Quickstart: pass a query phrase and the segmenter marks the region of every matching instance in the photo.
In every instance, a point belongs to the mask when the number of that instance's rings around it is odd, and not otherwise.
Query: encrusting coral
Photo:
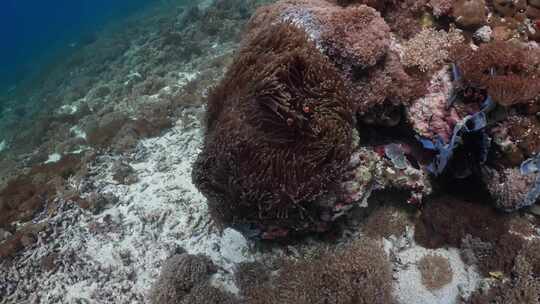
[[[343,95],[344,89],[343,83],[336,70],[308,39],[304,31],[288,23],[280,23],[256,34],[246,41],[222,82],[209,96],[205,145],[195,165],[193,176],[194,182],[209,199],[209,205],[214,215],[228,223],[245,224],[255,223],[263,225],[259,229],[319,230],[323,224],[319,218],[320,207],[312,203],[315,199],[329,191],[338,184],[352,152],[352,119],[349,100]]]

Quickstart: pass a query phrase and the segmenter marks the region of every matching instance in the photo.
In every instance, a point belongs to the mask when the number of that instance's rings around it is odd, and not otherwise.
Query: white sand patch
[[[462,298],[467,298],[478,287],[481,277],[473,266],[465,265],[461,259],[458,249],[452,248],[444,249],[442,248],[433,250],[424,248],[413,243],[410,248],[404,250],[396,253],[397,265],[397,271],[395,275],[396,280],[394,288],[394,294],[399,303],[404,304],[448,304],[461,303]],[[435,290],[428,290],[422,283],[422,276],[417,266],[421,259],[428,255],[436,255],[447,258],[453,273],[451,282],[439,289]]]
[[[62,155],[58,153],[54,153],[50,155],[49,155],[48,159],[43,163],[46,163],[44,164],[55,163],[61,160],[62,156]]]
[[[239,233],[229,228],[220,233],[212,225],[207,209],[206,200],[191,182],[191,169],[202,141],[202,132],[195,112],[183,114],[184,119],[162,137],[144,140],[140,144],[130,164],[138,176],[138,182],[130,185],[124,185],[113,182],[111,168],[119,156],[101,156],[92,170],[96,174],[90,181],[93,185],[85,197],[94,191],[103,195],[114,195],[118,200],[109,204],[97,215],[67,203],[67,209],[54,216],[42,219],[55,228],[46,242],[32,250],[26,250],[21,258],[24,264],[15,263],[7,269],[5,278],[0,278],[0,285],[6,284],[18,290],[5,303],[15,303],[21,299],[34,300],[38,298],[47,303],[148,303],[148,293],[159,273],[162,262],[181,248],[193,254],[201,253],[209,256],[221,270],[213,278],[213,283],[233,292],[237,291],[234,285],[232,276],[236,263],[253,260],[254,256],[250,253],[246,239]],[[41,258],[53,252],[59,255],[60,264],[52,274],[41,270]],[[53,160],[60,159],[58,155],[48,159]]]

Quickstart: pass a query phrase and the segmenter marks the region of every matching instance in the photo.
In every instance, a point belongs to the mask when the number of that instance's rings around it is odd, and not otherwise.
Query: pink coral
[[[455,125],[461,118],[454,107],[448,108],[447,105],[452,85],[447,68],[444,68],[434,76],[428,89],[427,95],[415,101],[407,111],[408,119],[411,124],[418,135],[432,140],[440,137],[445,143],[449,141]]]
[[[261,29],[265,23],[283,21],[288,21],[303,29],[316,44],[319,48],[342,72],[347,84],[348,94],[354,101],[356,111],[365,112],[369,107],[381,104],[386,100],[393,100],[392,104],[401,103],[403,99],[407,99],[414,85],[410,78],[404,71],[396,55],[389,52],[390,44],[390,29],[378,11],[368,6],[355,4],[343,7],[327,1],[285,0],[260,9],[251,20],[248,27],[251,34]]]

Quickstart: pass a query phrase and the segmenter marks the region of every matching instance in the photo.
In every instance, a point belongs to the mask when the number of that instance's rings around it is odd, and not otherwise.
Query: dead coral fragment
[[[529,60],[531,57],[527,50],[516,43],[510,42],[495,41],[490,43],[481,45],[478,50],[466,49],[462,50],[457,59],[457,65],[462,72],[464,81],[466,86],[478,88],[487,90],[488,95],[497,103],[506,106],[510,106],[519,103],[529,102],[535,98],[540,94],[540,74]]]
[[[193,169],[193,181],[209,199],[209,206],[214,216],[226,223],[243,223],[260,224],[261,228],[281,228],[300,231],[319,230],[325,225],[319,219],[320,208],[312,203],[316,198],[329,191],[339,182],[351,155],[352,143],[352,119],[349,101],[343,95],[344,89],[341,79],[332,64],[326,60],[308,39],[304,31],[286,23],[280,23],[269,27],[246,40],[235,61],[221,83],[209,96],[206,123],[207,127],[204,147]]]

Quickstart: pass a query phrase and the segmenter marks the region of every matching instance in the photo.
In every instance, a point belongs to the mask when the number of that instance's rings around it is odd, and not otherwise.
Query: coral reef
[[[319,230],[324,223],[319,219],[320,207],[312,202],[338,183],[352,152],[352,120],[349,100],[343,94],[343,84],[335,68],[322,56],[303,31],[287,23],[281,23],[261,32],[244,42],[244,46],[222,82],[209,96],[206,123],[206,141],[202,152],[195,166],[193,176],[195,183],[208,198],[210,207],[218,218],[230,223],[252,223],[263,224],[265,230],[272,226],[296,230]],[[264,67],[256,66],[254,62],[264,62]]]
[[[528,50],[516,43],[512,42],[502,42],[497,41],[486,44],[480,45],[477,50],[473,50],[467,47],[457,55],[457,65],[461,72],[465,86],[486,90],[488,95],[496,102],[505,106],[528,102],[534,99],[540,92],[540,82],[538,81],[539,73],[534,64],[530,61],[532,50]]]
[[[387,303],[414,304],[497,303],[538,303],[539,273],[540,113],[540,1],[468,0],[217,0],[180,5],[168,0],[98,35],[40,73],[35,80],[0,97],[0,273],[0,303],[74,303],[83,302],[300,304],[305,303]]]
[[[531,193],[536,189],[537,179],[536,174],[528,175],[521,173],[519,169],[513,168],[504,169],[500,172],[494,169],[486,168],[485,167],[483,176],[486,186],[498,208],[508,211],[514,211],[534,204],[538,198],[538,194]]]
[[[402,59],[403,63],[406,67],[410,67],[414,66],[419,68],[422,72],[438,70],[442,64],[447,63],[450,56],[450,50],[462,42],[463,38],[460,33],[455,30],[452,30],[448,32],[442,30],[438,31],[431,28],[426,28],[409,40],[404,43],[403,48],[404,53]]]
[[[468,302],[473,304],[480,303],[506,303],[510,304],[527,303],[540,303],[540,258],[539,254],[540,246],[540,241],[536,240],[531,242],[523,248],[515,258],[515,263],[512,272],[511,278],[504,280],[498,280],[492,283],[489,289],[477,291]]]
[[[349,5],[344,8],[329,2],[320,0],[316,1],[280,1],[273,5],[260,9],[251,20],[249,27],[251,33],[265,27],[260,24],[284,21],[290,21],[306,31],[310,37],[322,51],[340,70],[346,84],[348,97],[353,101],[353,110],[364,115],[372,109],[376,112],[378,107],[398,107],[421,95],[424,91],[423,81],[408,74],[402,66],[396,52],[391,49],[390,28],[378,12],[372,8],[365,5]],[[379,116],[375,113],[371,116]],[[366,3],[370,5],[375,3]]]
[[[477,28],[487,23],[488,11],[486,4],[484,0],[457,0],[454,4],[452,14],[455,18],[456,24],[462,27],[467,28]]]
[[[270,286],[261,285],[247,290],[246,298],[248,303],[257,304],[268,303],[298,304],[317,303],[393,303],[391,281],[392,281],[390,265],[382,248],[377,242],[369,239],[362,239],[347,245],[343,248],[332,252],[325,253],[322,257],[311,260],[285,261],[276,277],[267,282]],[[280,291],[275,293],[274,288]]]
[[[428,5],[432,8],[433,14],[433,15],[437,17],[446,16],[450,14],[451,13],[456,1],[454,0],[430,0]]]
[[[215,272],[215,266],[209,258],[201,255],[191,255],[185,253],[175,255],[169,258],[164,263],[159,278],[154,284],[151,297],[151,303],[160,304],[174,303],[197,304],[233,304],[238,302],[233,295],[225,292],[209,284],[209,277],[211,273]]]
[[[185,254],[180,254],[171,257],[164,262],[160,275],[154,286],[151,299],[153,303],[178,303],[197,285],[207,280],[210,273],[212,273],[212,263],[207,257],[201,256],[196,256]]]
[[[430,290],[434,290],[439,289],[451,282],[453,274],[448,259],[443,257],[439,255],[427,255],[422,258],[419,263],[418,267],[422,275],[422,282],[425,287]]]
[[[512,217],[498,213],[489,205],[463,201],[458,199],[450,198],[441,198],[427,203],[417,224],[415,238],[417,242],[429,248],[436,248],[446,245],[461,248],[466,261],[476,264],[486,276],[491,272],[499,271],[505,274],[510,274],[514,266],[514,260],[526,242],[527,235],[524,237],[512,232]]]

